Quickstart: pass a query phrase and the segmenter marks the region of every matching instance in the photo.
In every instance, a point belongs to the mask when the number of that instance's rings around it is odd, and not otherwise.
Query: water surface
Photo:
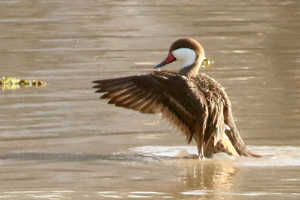
[[[105,1],[97,0],[57,1],[39,0],[35,1],[1,0],[0,5],[0,75],[29,79],[39,79],[47,82],[48,86],[41,88],[25,88],[14,90],[5,90],[0,93],[0,149],[0,198],[9,199],[141,199],[145,198],[170,199],[300,199],[300,174],[300,135],[300,101],[299,2],[295,0],[287,1],[204,1]],[[234,115],[241,134],[251,150],[271,156],[260,159],[246,158],[219,157],[204,161],[181,159],[177,157],[180,152],[196,153],[195,145],[186,145],[185,138],[171,128],[156,115],[144,115],[120,108],[115,108],[98,99],[99,95],[94,93],[92,80],[130,75],[152,71],[152,67],[164,59],[170,44],[180,37],[192,37],[201,42],[206,51],[206,55],[216,61],[212,68],[203,68],[203,72],[218,80],[225,88],[232,102]],[[180,63],[174,63],[166,68],[177,70]]]

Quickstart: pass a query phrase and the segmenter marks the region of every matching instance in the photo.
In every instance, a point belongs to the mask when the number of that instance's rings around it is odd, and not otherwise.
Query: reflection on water
[[[187,199],[299,199],[299,135],[300,105],[299,10],[300,2],[296,0],[282,1],[194,1],[102,1],[55,1],[41,0],[37,1],[1,0],[0,5],[0,76],[15,77],[28,80],[37,79],[47,82],[47,87],[0,91],[0,120],[0,198],[13,199],[125,198]],[[92,87],[91,80],[137,74],[151,71],[153,66],[163,59],[171,43],[180,37],[192,37],[201,42],[206,51],[206,55],[215,61],[213,67],[202,70],[220,82],[225,88],[232,102],[237,125],[246,143],[256,152],[272,155],[262,159],[241,158],[237,159],[220,157],[202,162],[177,158],[187,153],[194,153],[196,148],[192,145],[187,147],[184,138],[170,129],[158,116],[142,115],[131,111],[114,108],[99,100]],[[177,64],[170,64],[169,69],[177,69]]]
[[[234,176],[238,175],[237,169],[229,162],[220,161],[222,162],[203,162],[185,163],[185,167],[181,174],[182,178],[181,182],[186,189],[186,191],[180,193],[187,196],[203,196],[211,197],[208,199],[221,199],[224,195],[224,193],[227,193],[227,196],[231,196],[233,188],[232,187],[235,180]]]

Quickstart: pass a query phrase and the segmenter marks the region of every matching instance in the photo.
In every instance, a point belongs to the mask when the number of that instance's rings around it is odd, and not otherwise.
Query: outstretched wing
[[[100,97],[103,99],[111,99],[107,102],[116,106],[134,110],[143,113],[162,113],[162,116],[165,118],[186,135],[188,142],[191,141],[196,131],[198,135],[203,135],[206,127],[207,111],[207,105],[205,97],[203,95],[191,81],[187,81],[187,78],[179,75],[177,73],[165,71],[155,71],[155,72],[148,74],[102,80],[92,81],[97,84],[93,88],[98,88],[97,93],[106,93]]]

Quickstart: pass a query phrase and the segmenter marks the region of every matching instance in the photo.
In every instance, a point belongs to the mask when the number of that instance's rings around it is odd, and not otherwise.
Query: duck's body
[[[169,71],[155,71],[148,74],[94,81],[97,85],[94,87],[100,89],[95,92],[106,93],[100,98],[106,98],[110,99],[109,103],[117,106],[135,110],[144,113],[161,113],[163,117],[177,127],[181,132],[185,134],[189,143],[194,139],[197,144],[199,158],[210,157],[215,153],[224,152],[234,156],[257,156],[249,151],[246,147],[238,132],[233,119],[231,108],[231,104],[224,90],[218,82],[206,75],[197,73],[204,58],[204,51],[200,44],[191,39],[180,39],[173,43],[170,49],[167,59],[155,67],[160,67],[181,58],[185,61],[183,68],[177,73]]]

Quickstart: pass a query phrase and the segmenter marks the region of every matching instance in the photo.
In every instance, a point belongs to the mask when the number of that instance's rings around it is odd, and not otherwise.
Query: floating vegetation
[[[2,80],[0,80],[0,85],[2,88],[2,90],[12,90],[17,89],[21,87],[41,87],[46,86],[46,82],[45,82],[38,80],[27,80],[21,79],[21,80],[17,78],[13,77],[2,77]]]
[[[207,67],[211,66],[214,62],[213,60],[209,58],[205,58],[202,63],[201,67]]]

